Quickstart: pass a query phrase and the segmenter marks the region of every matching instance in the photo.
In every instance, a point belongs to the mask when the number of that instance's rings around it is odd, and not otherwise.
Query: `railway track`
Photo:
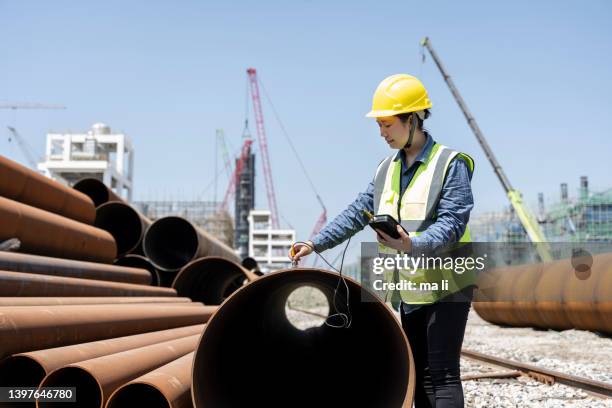
[[[586,378],[572,375],[544,368],[533,365],[506,359],[466,349],[462,349],[461,354],[464,357],[513,370],[520,373],[522,375],[526,375],[548,385],[552,385],[558,383],[583,390],[600,398],[612,398],[612,385],[607,383]]]
[[[567,374],[533,365],[507,359],[466,349],[462,349],[461,354],[464,357],[491,365],[510,369],[510,371],[495,372],[476,375],[462,376],[462,380],[470,380],[484,378],[504,378],[517,377],[521,375],[525,375],[545,384],[550,385],[557,383],[580,389],[596,397],[610,399],[612,398],[612,385],[604,382]],[[295,311],[314,316],[324,318],[328,317],[322,314],[299,308],[289,304],[289,308]]]

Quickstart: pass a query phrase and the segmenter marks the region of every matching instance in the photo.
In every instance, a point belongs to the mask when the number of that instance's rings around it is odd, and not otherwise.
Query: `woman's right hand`
[[[308,255],[313,252],[314,246],[311,240],[304,243],[299,242],[293,244],[291,249],[289,253],[289,257],[293,262],[297,262],[303,257]]]

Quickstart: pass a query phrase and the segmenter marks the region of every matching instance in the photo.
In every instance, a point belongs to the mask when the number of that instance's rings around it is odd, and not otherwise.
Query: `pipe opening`
[[[197,302],[201,302],[207,305],[220,305],[230,295],[245,284],[247,279],[242,268],[237,264],[224,258],[212,257],[204,257],[196,260],[185,266],[177,276],[171,286],[177,291],[177,296],[182,297],[188,297]]]
[[[315,327],[319,327],[323,325],[329,315],[330,306],[327,298],[321,290],[312,286],[305,285],[297,288],[290,293],[285,304],[285,316],[291,325],[300,330],[306,330]]]
[[[0,387],[37,387],[46,375],[44,368],[37,362],[31,358],[17,355],[6,358],[0,364]],[[12,405],[7,402],[0,402],[0,407],[8,407]],[[24,408],[28,405],[23,404]]]
[[[143,227],[142,222],[137,212],[129,206],[119,202],[108,202],[97,208],[96,213],[95,226],[109,232],[115,238],[118,256],[128,253],[135,249],[139,244],[143,235]]]
[[[106,408],[130,408],[136,406],[162,408],[170,408],[168,402],[161,392],[154,387],[147,384],[136,383],[134,384],[130,384],[122,388],[115,393],[110,400]]]
[[[396,318],[386,306],[377,300],[362,301],[361,286],[347,278],[350,294],[350,309],[353,319],[351,327],[339,329],[323,325],[303,330],[296,329],[286,318],[285,309],[288,298],[297,288],[314,287],[320,290],[329,301],[338,282],[338,274],[312,269],[301,268],[268,274],[250,283],[231,296],[208,323],[194,356],[192,394],[195,407],[233,407],[256,406],[277,407],[354,406],[374,408],[402,406],[406,400],[411,402],[410,355],[408,343]],[[236,373],[246,380],[236,384]],[[245,352],[235,352],[246,348],[251,347]]]
[[[109,194],[108,189],[102,182],[96,179],[86,178],[78,181],[74,184],[73,188],[83,193],[91,198],[93,202],[95,207],[97,207],[102,204],[108,202],[110,198]]]
[[[41,387],[76,387],[76,402],[38,402],[38,408],[90,408],[101,407],[102,403],[102,391],[99,385],[93,376],[85,370],[79,367],[66,367],[57,370],[48,375],[42,382]]]
[[[130,254],[116,259],[114,263],[115,265],[122,266],[131,267],[148,270],[151,275],[151,286],[161,286],[159,273],[152,263],[145,257],[140,255]]]
[[[191,261],[196,254],[198,247],[198,236],[196,231],[188,221],[181,218],[172,216],[160,219],[153,223],[148,229],[143,245],[146,256],[159,268],[170,271],[179,269]]]

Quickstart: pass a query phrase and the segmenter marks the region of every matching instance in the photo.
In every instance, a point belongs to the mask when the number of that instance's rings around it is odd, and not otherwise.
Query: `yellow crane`
[[[425,37],[421,42],[421,46],[427,49],[443,77],[453,96],[463,113],[470,127],[484,151],[486,156],[493,167],[495,173],[500,181],[515,212],[522,224],[529,238],[536,246],[537,251],[542,261],[548,261],[552,260],[549,247],[546,241],[543,231],[527,205],[523,202],[522,195],[519,190],[514,189],[486,140],[475,119],[469,110],[458,90],[434,49],[429,38]]]

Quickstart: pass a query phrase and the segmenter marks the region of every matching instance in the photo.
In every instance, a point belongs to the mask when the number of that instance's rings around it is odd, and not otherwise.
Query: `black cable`
[[[345,278],[342,273],[343,265],[346,252],[350,243],[351,238],[349,238],[343,251],[339,270],[337,269],[324,258],[313,246],[306,242],[300,241],[295,242],[295,244],[302,244],[307,246],[312,249],[314,253],[318,255],[331,269],[339,273],[339,277],[336,288],[334,290],[333,298],[332,302],[335,313],[329,315],[325,321],[325,325],[334,328],[349,328],[352,323],[352,315],[350,311],[350,293],[348,285]],[[346,314],[338,310],[337,297],[341,281],[344,285],[346,290]],[[341,319],[342,323],[337,325],[329,322],[329,318],[337,317]]]

